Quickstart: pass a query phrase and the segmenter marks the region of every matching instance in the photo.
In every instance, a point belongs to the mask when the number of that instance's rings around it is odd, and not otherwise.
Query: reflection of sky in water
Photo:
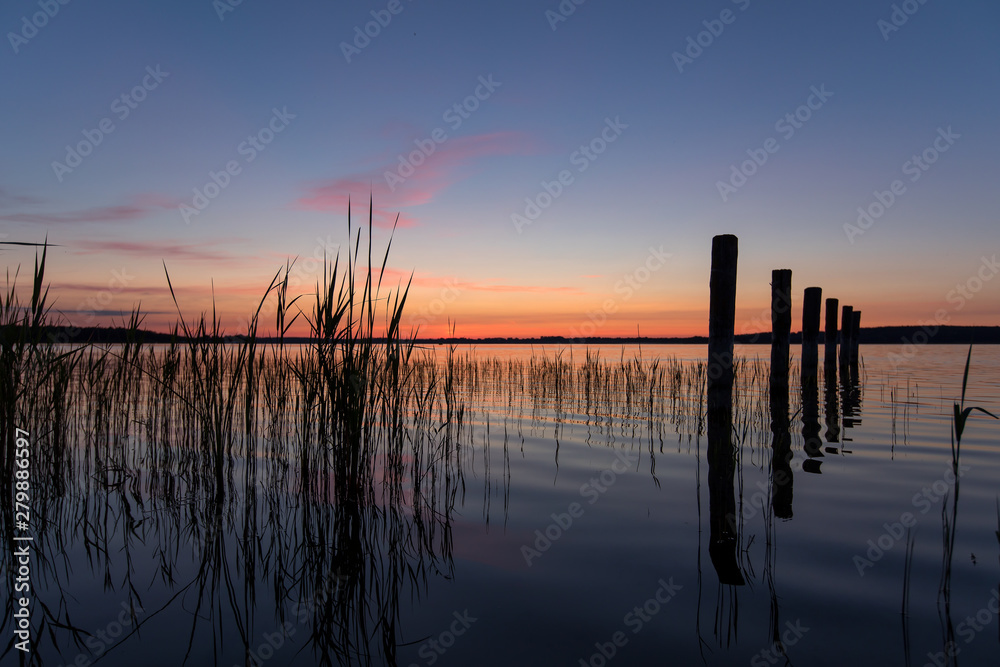
[[[748,448],[743,452],[744,541],[748,586],[721,590],[707,551],[708,490],[705,439],[673,433],[652,436],[656,484],[651,473],[650,439],[646,426],[611,429],[618,451],[633,452],[637,462],[591,504],[580,489],[613,465],[616,454],[569,407],[561,425],[551,412],[538,411],[534,422],[526,418],[523,455],[519,438],[510,438],[511,500],[506,530],[496,517],[487,532],[478,514],[456,527],[457,581],[437,608],[463,608],[475,604],[487,621],[477,625],[469,641],[456,643],[443,664],[509,664],[519,652],[533,655],[532,664],[567,664],[566,656],[588,659],[619,630],[628,640],[616,656],[623,664],[700,663],[698,626],[709,664],[744,664],[769,646],[769,597],[764,570],[766,532],[759,491],[767,489],[768,446]],[[967,347],[925,347],[895,371],[885,360],[893,346],[863,347],[865,385],[859,424],[842,433],[851,440],[824,454],[819,475],[804,473],[800,413],[793,420],[794,519],[774,523],[774,580],[781,631],[798,621],[809,629],[787,655],[806,664],[900,662],[903,649],[900,618],[905,537],[859,574],[853,557],[862,556],[906,511],[914,515],[916,543],[910,595],[910,632],[914,661],[943,646],[936,605],[941,559],[941,495],[950,465],[951,400],[959,395]],[[995,586],[996,528],[995,481],[1000,464],[993,450],[998,426],[986,418],[969,421],[962,448],[963,475],[952,581],[955,625],[987,604]],[[1000,349],[975,348],[966,404],[1000,405],[1000,383],[995,375]],[[685,586],[637,635],[626,622],[629,612],[655,594],[660,577]],[[993,655],[993,631],[956,636],[966,661]],[[523,545],[545,546],[534,531],[548,529],[559,537],[528,567],[518,552]],[[563,514],[576,501],[584,510],[567,531],[555,531],[553,514]],[[700,360],[702,346],[671,346],[668,354]],[[477,353],[525,358],[525,349],[480,348]],[[416,623],[433,633],[433,615],[422,605]],[[502,405],[491,411],[493,442],[504,415]],[[768,347],[738,347],[737,354],[766,357]],[[604,350],[601,359],[616,361],[622,349]],[[661,348],[644,347],[643,358],[651,359]],[[793,384],[792,413],[802,404]],[[825,425],[824,396],[820,394],[819,419]],[[699,474],[702,530],[699,536]],[[719,626],[714,615],[721,599]]]
[[[746,664],[770,647],[771,582],[778,604],[778,627],[809,628],[786,650],[793,661],[812,665],[898,663],[904,652],[899,610],[902,593],[904,542],[896,541],[859,576],[857,562],[908,511],[917,520],[908,626],[915,663],[943,647],[936,603],[941,567],[941,482],[948,468],[951,402],[959,393],[966,348],[927,347],[897,371],[886,363],[889,346],[863,347],[861,403],[854,426],[841,431],[847,442],[827,442],[823,372],[820,376],[818,411],[824,452],[817,475],[805,472],[799,388],[791,389],[794,519],[774,520],[768,535],[770,443],[766,405],[760,392],[744,394],[736,410],[737,431],[751,424],[742,447],[743,534],[737,554],[747,586],[720,586],[708,552],[709,505],[705,435],[697,433],[697,405],[682,391],[676,410],[693,412],[675,422],[649,421],[641,389],[633,393],[633,416],[621,419],[622,389],[608,397],[594,393],[590,407],[564,392],[561,402],[537,389],[512,398],[503,390],[486,389],[465,411],[463,440],[464,486],[457,492],[450,533],[455,567],[426,568],[426,584],[401,586],[397,632],[399,665],[447,665],[573,664],[613,645],[618,664],[696,664],[704,658],[709,664]],[[272,574],[255,581],[255,610],[247,614],[241,562],[242,506],[226,517],[231,533],[225,543],[229,574],[219,573],[219,598],[197,610],[196,590],[181,591],[198,570],[187,532],[178,537],[156,520],[152,508],[163,500],[138,499],[123,487],[91,499],[94,504],[129,502],[136,520],[145,520],[146,544],[130,542],[131,581],[143,595],[141,634],[113,650],[102,664],[177,664],[193,634],[191,664],[211,664],[215,633],[225,664],[242,664],[242,626],[256,655],[268,655],[276,636],[282,643],[265,664],[314,664],[311,648],[301,648],[312,628],[295,614],[296,592],[283,606],[287,617],[276,619]],[[962,457],[964,467],[952,582],[959,655],[969,664],[980,664],[995,653],[995,625],[973,634],[958,624],[987,605],[996,584],[996,486],[1000,465],[994,451],[1000,424],[975,416],[967,427]],[[74,571],[38,571],[36,585],[48,602],[56,585],[66,591],[74,623],[92,632],[113,630],[128,581],[120,535],[111,539],[112,570],[91,570],[81,541],[64,545]],[[995,409],[1000,405],[999,348],[975,348],[967,402]],[[265,529],[271,508],[259,498],[254,511],[264,536],[272,528],[295,540],[301,533],[301,509],[283,492],[276,523]],[[642,348],[647,362],[660,354],[700,361],[702,345]],[[180,540],[172,588],[162,582],[158,549]],[[527,360],[528,348],[481,346],[476,355]],[[280,567],[265,538],[256,567]],[[666,605],[655,601],[662,581],[681,587]],[[762,406],[764,416],[741,421],[740,406]],[[738,355],[766,357],[768,347],[737,347]],[[239,621],[233,613],[225,578],[233,578]],[[623,349],[601,349],[601,359],[616,364]],[[456,615],[477,619],[454,635]],[[104,652],[93,639],[85,655],[92,658]],[[583,361],[583,349],[573,351],[574,364]],[[284,622],[289,636],[274,635]],[[837,384],[837,405],[845,395]],[[389,547],[383,535],[373,542]]]

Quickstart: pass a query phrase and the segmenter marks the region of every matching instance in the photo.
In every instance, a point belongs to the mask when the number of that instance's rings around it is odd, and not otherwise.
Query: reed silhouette
[[[779,529],[793,515],[792,430],[800,413],[806,472],[818,472],[822,454],[841,453],[843,437],[860,423],[865,366],[847,363],[838,379],[836,363],[825,363],[822,407],[818,374],[779,355],[778,362],[724,354],[691,362],[586,349],[534,352],[527,358],[495,358],[455,347],[421,348],[401,330],[408,287],[383,284],[388,247],[378,258],[349,217],[347,256],[329,259],[315,294],[291,294],[289,262],[267,282],[246,330],[229,337],[214,312],[185,320],[180,290],[173,292],[179,319],[171,344],[150,346],[143,338],[141,311],[133,311],[122,323],[129,334],[124,344],[67,347],[44,337],[48,315],[43,246],[25,304],[11,287],[2,307],[0,386],[4,418],[32,429],[32,504],[38,575],[32,650],[41,662],[93,658],[93,622],[79,593],[89,584],[126,608],[131,629],[106,648],[110,663],[130,661],[148,630],[173,632],[177,643],[162,647],[163,659],[178,664],[257,663],[264,637],[283,637],[275,664],[296,660],[310,664],[399,664],[414,639],[406,620],[437,583],[456,577],[454,542],[459,510],[466,521],[482,507],[482,521],[507,524],[511,488],[510,448],[550,443],[556,475],[569,438],[591,447],[633,447],[655,486],[670,489],[669,446],[697,448],[699,527],[703,462],[707,464],[709,577],[716,588],[713,631],[720,647],[738,640],[743,606],[760,583],[771,605],[765,641],[780,649]],[[942,518],[946,548],[954,549],[958,488]],[[744,473],[767,479],[766,496],[759,504],[744,491]],[[286,345],[283,338],[294,322],[305,323],[312,335],[305,345]],[[956,463],[968,414],[964,393],[956,413]],[[698,534],[698,634],[703,648],[701,609],[703,538]],[[0,522],[9,548],[18,529],[6,504]],[[266,342],[255,335],[264,328],[268,311],[277,339]],[[910,606],[908,569],[904,569],[902,612]],[[0,558],[8,576],[15,566],[8,547]],[[942,586],[942,610],[952,610],[950,586]],[[13,601],[7,600],[2,630],[9,633]],[[3,460],[10,473],[11,442],[5,433]],[[947,550],[941,576],[952,568]],[[1,660],[14,660],[9,646]]]

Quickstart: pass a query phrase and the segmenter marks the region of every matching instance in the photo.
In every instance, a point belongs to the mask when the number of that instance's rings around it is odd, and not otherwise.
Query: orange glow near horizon
[[[420,338],[536,338],[547,336],[567,338],[618,337],[675,338],[707,336],[708,300],[707,276],[691,278],[695,265],[646,283],[636,290],[621,290],[615,276],[584,275],[567,277],[565,283],[553,276],[522,280],[413,273],[389,266],[383,275],[375,334],[383,334],[386,302],[411,283],[401,323],[404,337],[416,332]],[[116,263],[105,271],[81,270],[73,256],[49,258],[46,272],[53,323],[85,327],[122,327],[135,306],[144,314],[142,328],[167,334],[179,320],[160,261]],[[985,290],[969,299],[959,299],[953,289],[923,290],[913,286],[886,286],[882,292],[870,295],[864,277],[839,278],[835,289],[824,288],[824,298],[832,296],[863,311],[862,327],[915,326],[926,323],[995,326],[997,299]],[[183,316],[190,326],[204,313],[209,320],[214,309],[226,336],[243,334],[274,274],[261,275],[257,260],[211,266],[212,274],[204,272],[204,263],[186,264],[178,260],[169,265],[171,282]],[[768,272],[753,265],[742,267],[735,328],[738,335],[770,331]],[[299,314],[287,336],[307,337],[319,270],[293,272],[288,291],[289,299],[300,296],[285,321]],[[801,290],[812,277],[806,269],[800,272],[793,290],[792,331],[801,329]],[[276,334],[274,296],[269,296],[261,310],[258,332],[265,337]],[[22,270],[18,290],[22,305],[30,300],[30,280]],[[933,292],[935,298],[922,298],[921,291]]]
[[[572,338],[607,337],[679,338],[708,335],[708,308],[682,299],[670,299],[666,294],[658,303],[638,302],[609,311],[603,306],[616,307],[613,300],[590,295],[561,298],[548,295],[483,293],[475,295],[475,302],[464,296],[462,304],[441,305],[440,297],[422,298],[414,294],[408,299],[401,322],[404,336],[416,332],[420,338],[537,338],[545,336]],[[939,305],[901,302],[861,303],[864,328],[887,326],[912,326],[934,321],[937,312],[945,314],[939,324],[995,326],[995,319],[988,308],[974,309],[971,304],[958,312],[943,302]],[[214,308],[226,336],[246,332],[248,320],[260,302],[252,289],[231,292],[215,291]],[[144,329],[167,334],[180,321],[168,291],[139,289]],[[210,320],[213,308],[211,290],[174,286],[189,327],[203,314]],[[736,316],[736,334],[748,334],[770,331],[769,305],[763,300],[755,306],[738,305]],[[58,308],[53,309],[53,322],[78,326],[123,326],[129,308],[120,297],[113,306],[125,313],[117,316],[74,313],[61,316]],[[315,296],[303,296],[286,318],[299,317],[285,335],[306,338]],[[258,332],[265,337],[276,333],[273,299],[269,299],[261,310]],[[793,332],[801,328],[801,302],[793,305]],[[384,333],[385,311],[381,309],[376,317],[376,335]]]

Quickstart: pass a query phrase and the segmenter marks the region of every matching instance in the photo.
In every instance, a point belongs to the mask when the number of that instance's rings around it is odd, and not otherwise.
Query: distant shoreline
[[[861,328],[859,340],[860,344],[1000,344],[1000,326],[888,326]],[[570,338],[558,336],[541,336],[530,338],[496,337],[474,338],[459,337],[441,338],[418,338],[413,341],[418,344],[489,345],[627,345],[633,344],[654,345],[675,344],[707,345],[708,336],[674,337],[604,337]],[[130,333],[125,328],[44,326],[40,332],[43,340],[59,343],[125,343]],[[143,330],[138,333],[144,343],[168,343],[172,340],[187,341],[187,337]],[[770,332],[735,335],[735,342],[739,344],[770,344]],[[284,337],[285,344],[303,344],[311,342],[309,337]],[[221,337],[219,342],[233,342],[244,340],[243,335]],[[792,344],[801,344],[801,333],[795,332],[789,337]],[[259,343],[277,343],[278,337],[262,337],[257,339]],[[825,344],[822,332],[819,338],[820,345]],[[373,342],[384,342],[384,338],[376,338]]]

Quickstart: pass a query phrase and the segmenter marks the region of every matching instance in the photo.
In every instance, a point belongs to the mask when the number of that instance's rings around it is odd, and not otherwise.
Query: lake
[[[24,411],[32,459],[31,528],[8,528],[7,571],[16,571],[17,536],[30,536],[31,654],[45,665],[242,665],[246,664],[547,665],[845,665],[996,664],[1000,603],[1000,422],[976,412],[962,434],[957,484],[952,462],[953,404],[960,400],[967,346],[863,346],[857,370],[820,368],[817,385],[802,389],[795,345],[787,410],[773,410],[767,383],[769,346],[739,346],[733,420],[722,427],[732,455],[710,460],[703,345],[574,347],[484,346],[416,351],[405,393],[393,410],[372,407],[346,426],[366,435],[359,450],[332,443],[323,421],[339,420],[277,356],[263,358],[253,393],[224,371],[218,396],[189,411],[186,396],[208,392],[185,363],[164,363],[165,346],[143,349],[145,374],[120,375],[121,357],[80,364],[69,378],[46,381],[64,408]],[[1000,414],[1000,346],[974,347],[964,403]],[[4,643],[17,640],[15,576],[5,579]],[[943,536],[945,526],[955,526],[950,565]],[[5,665],[21,657],[12,644],[2,658]],[[360,456],[365,474],[342,462]]]

